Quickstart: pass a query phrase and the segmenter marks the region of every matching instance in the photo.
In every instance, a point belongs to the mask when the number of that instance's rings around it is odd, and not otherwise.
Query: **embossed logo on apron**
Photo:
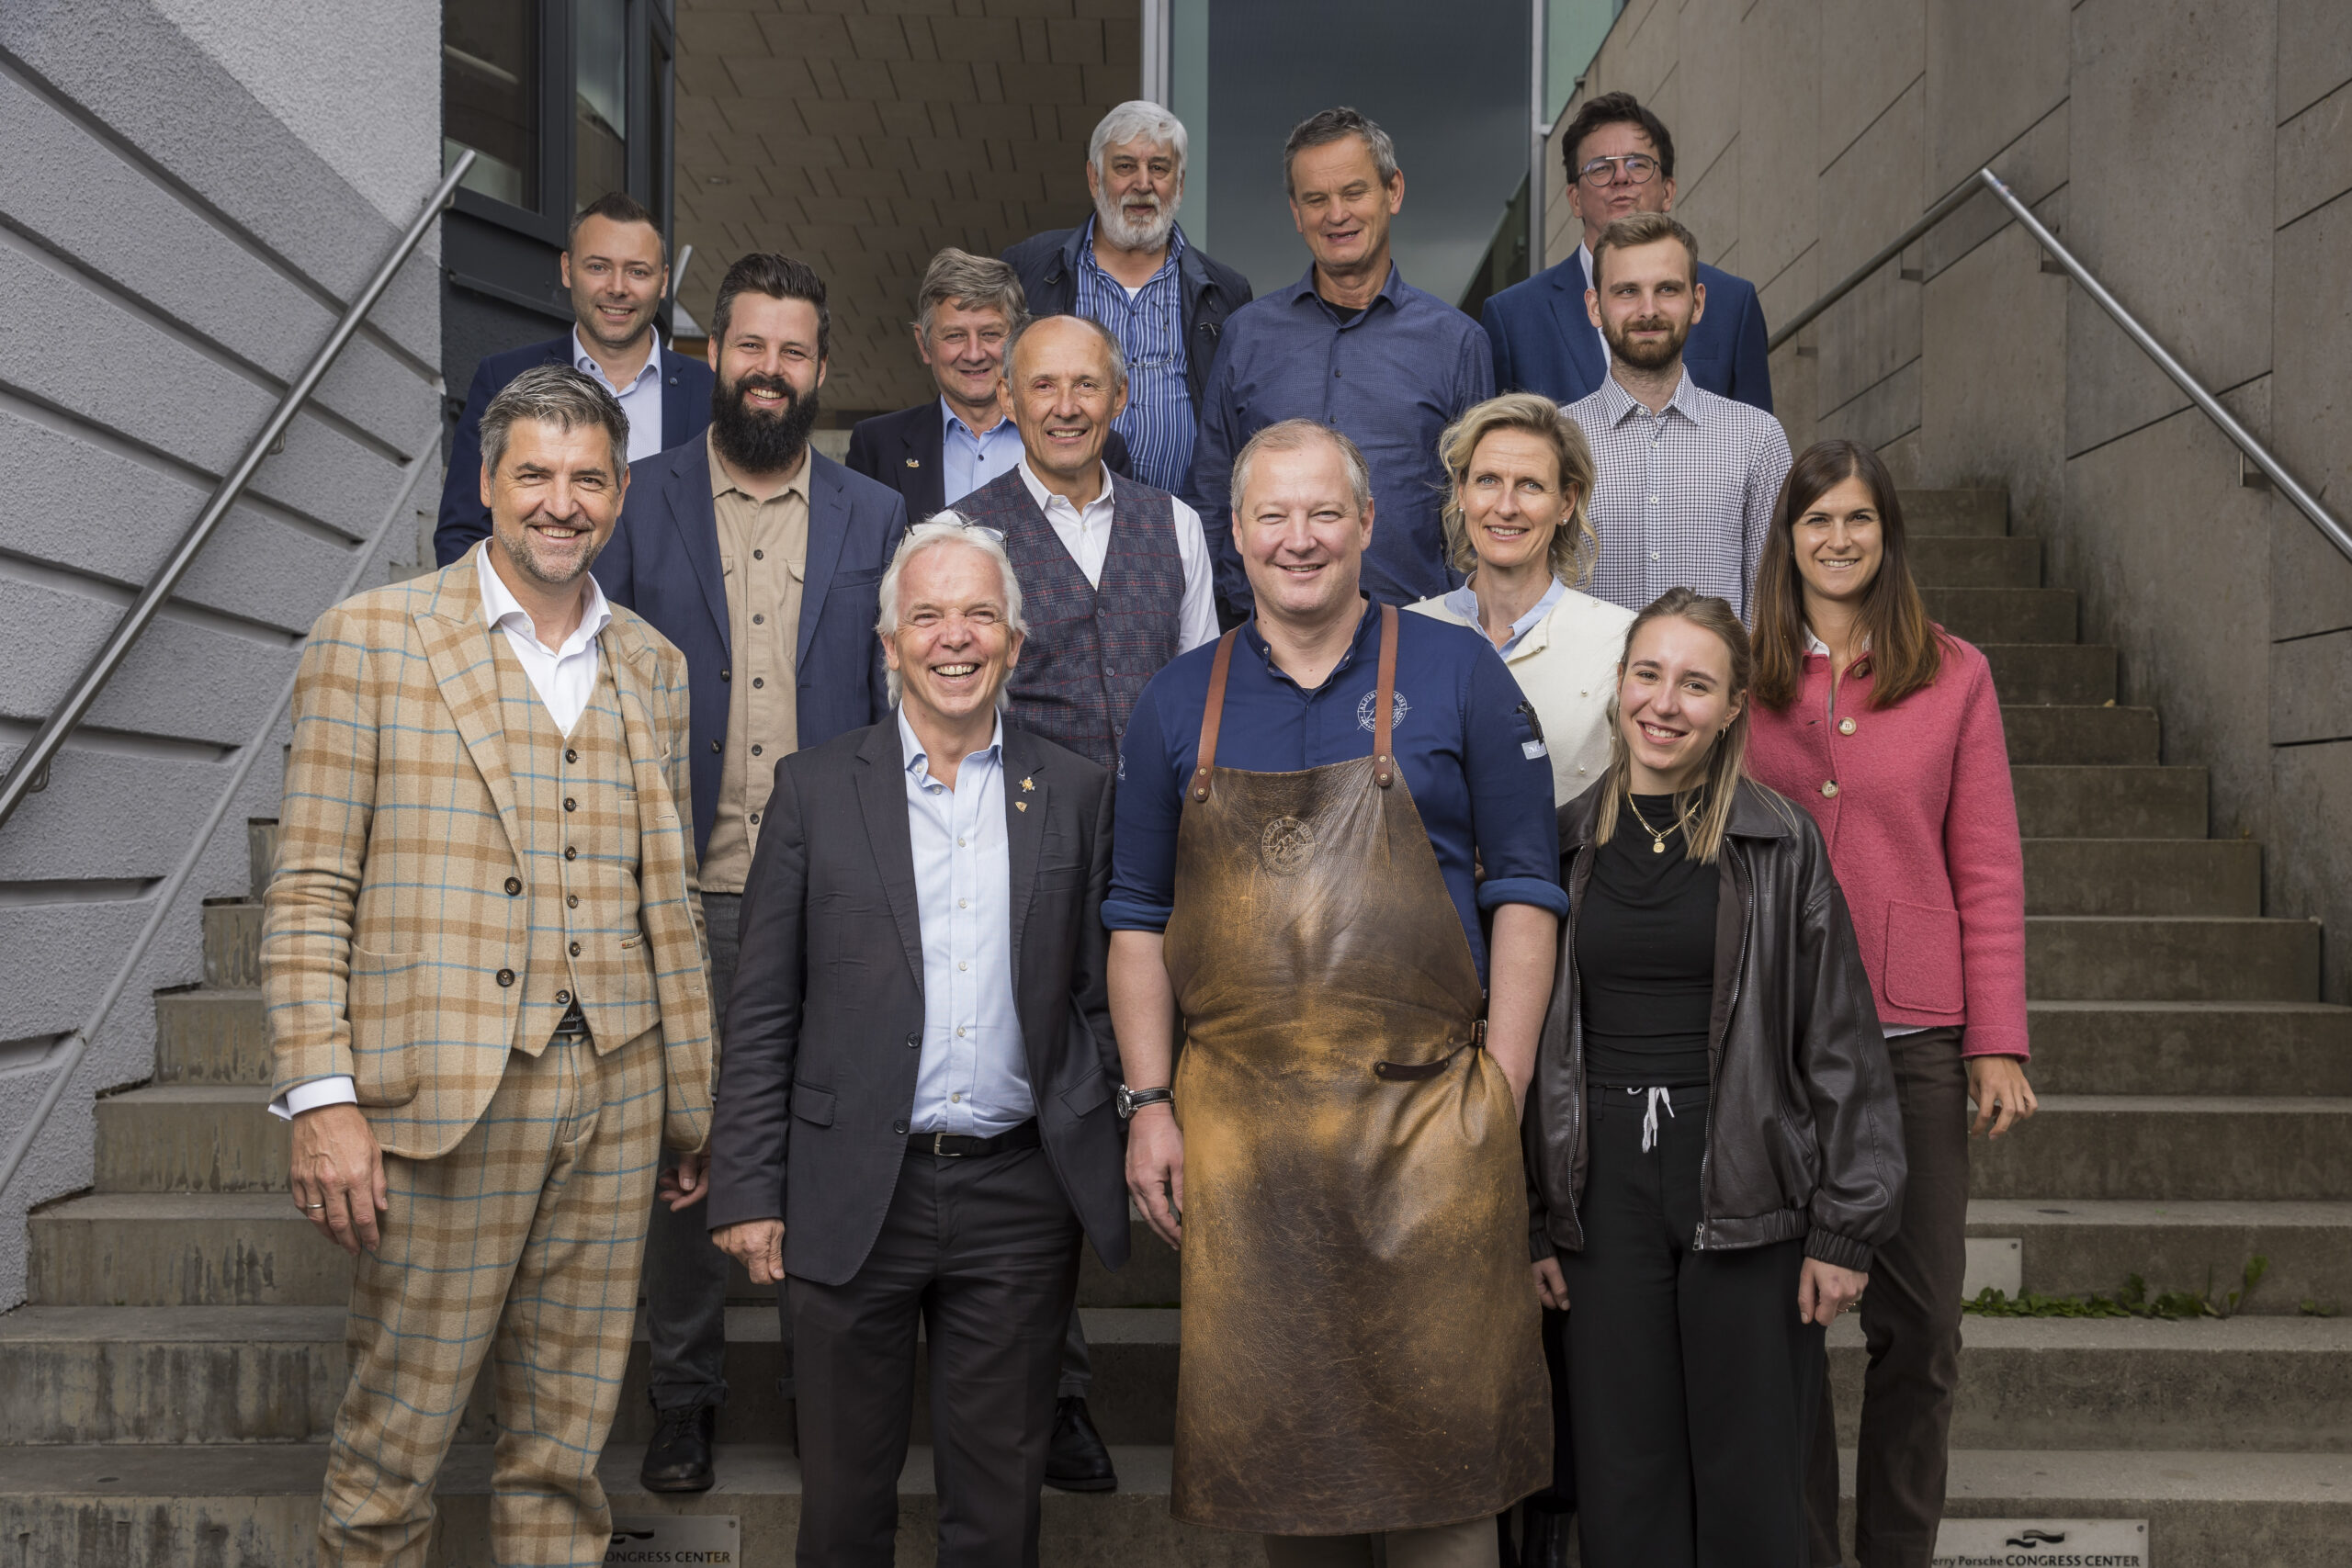
[[[1261,837],[1261,858],[1267,870],[1273,874],[1286,876],[1294,874],[1306,866],[1313,857],[1317,846],[1316,834],[1309,824],[1295,817],[1280,816],[1267,822]]]

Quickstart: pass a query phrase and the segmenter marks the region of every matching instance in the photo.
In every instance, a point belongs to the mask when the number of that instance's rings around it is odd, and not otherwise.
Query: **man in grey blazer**
[[[708,1216],[715,1240],[761,1282],[782,1282],[795,1340],[804,1491],[797,1558],[802,1564],[888,1564],[910,1427],[918,1321],[928,1335],[942,1563],[1037,1562],[1039,1508],[1062,1340],[1075,1292],[1081,1238],[1113,1269],[1128,1254],[1124,1133],[1114,1103],[1120,1064],[1109,1021],[1101,907],[1111,872],[1111,784],[1106,769],[1001,722],[1002,693],[1023,640],[1020,583],[995,535],[944,520],[910,529],[880,582],[879,625],[896,712],[887,721],[782,759],[743,899],[741,961],[725,1019]]]

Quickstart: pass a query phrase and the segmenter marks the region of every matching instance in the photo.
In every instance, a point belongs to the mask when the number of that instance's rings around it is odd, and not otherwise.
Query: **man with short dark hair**
[[[1491,355],[1481,329],[1451,304],[1407,285],[1390,255],[1389,225],[1404,201],[1405,183],[1387,133],[1353,108],[1338,107],[1314,115],[1293,130],[1284,151],[1284,175],[1294,222],[1311,253],[1311,265],[1296,285],[1253,301],[1231,318],[1210,379],[1187,499],[1211,525],[1222,615],[1230,624],[1248,615],[1252,584],[1230,539],[1234,457],[1257,432],[1286,419],[1306,418],[1348,434],[1365,454],[1383,523],[1362,557],[1363,587],[1380,602],[1405,605],[1445,592],[1460,581],[1448,562],[1440,508],[1448,479],[1436,449],[1444,428],[1493,391]]]
[[[1611,351],[1610,377],[1600,389],[1565,410],[1586,431],[1596,469],[1589,512],[1600,549],[1587,592],[1636,613],[1672,586],[1722,597],[1748,617],[1755,570],[1778,492],[1792,461],[1785,433],[1773,416],[1698,387],[1682,356],[1686,342],[1712,307],[1697,260],[1697,241],[1682,224],[1663,213],[1635,213],[1604,229],[1595,247],[1596,288],[1588,295],[1589,321],[1604,333]]]
[[[1563,133],[1568,206],[1583,225],[1578,250],[1564,261],[1487,299],[1481,317],[1493,351],[1495,381],[1498,389],[1535,391],[1565,405],[1595,392],[1608,377],[1609,351],[1602,335],[1589,324],[1584,304],[1596,243],[1611,222],[1636,212],[1670,213],[1676,195],[1674,142],[1663,120],[1628,93],[1599,95],[1580,107]],[[1695,384],[1704,390],[1772,412],[1767,330],[1752,283],[1703,264],[1698,276],[1709,300],[1703,321],[1695,327],[1682,355]]]
[[[564,336],[485,357],[478,365],[462,413],[454,429],[435,541],[436,561],[447,566],[490,532],[489,512],[477,495],[480,421],[490,399],[525,369],[542,364],[568,365],[600,380],[618,399],[628,422],[628,460],[637,463],[700,433],[708,421],[709,371],[699,362],[663,346],[653,319],[669,288],[666,249],[656,216],[623,192],[604,195],[574,216],[560,262],[560,278],[571,295],[576,326]]]
[[[714,994],[731,988],[741,897],[779,759],[875,721],[888,709],[881,660],[872,630],[878,579],[907,524],[899,496],[817,453],[808,445],[827,367],[830,330],[825,284],[805,262],[756,253],[735,263],[718,291],[708,352],[715,380],[708,431],[640,465],[611,546],[596,567],[606,593],[649,620],[684,651],[692,679],[691,766],[700,882],[710,931]],[[710,1444],[717,1405],[723,1398],[725,1260],[697,1226],[657,1215],[647,1277],[651,1398],[662,1419],[644,1462],[643,1481],[653,1491],[700,1491],[711,1485]],[[794,1398],[788,1320],[779,1392]]]
[[[1189,475],[1208,377],[1227,319],[1253,298],[1248,279],[1190,243],[1177,220],[1183,200],[1188,137],[1183,124],[1159,104],[1135,99],[1116,107],[1099,122],[1091,136],[1085,178],[1095,212],[1080,228],[1040,233],[1004,251],[1003,259],[1018,274],[1036,316],[1073,314],[1101,321],[1122,344],[1131,393],[1116,424],[1141,482],[1172,493],[1182,489]]]
[[[1005,345],[1028,320],[1023,286],[1005,263],[949,247],[934,254],[921,285],[913,330],[918,353],[935,381],[938,397],[910,408],[861,421],[853,428],[845,462],[851,469],[900,491],[911,521],[922,521],[1012,468],[1021,453],[1021,438],[999,395]],[[1114,472],[1128,473],[1126,445],[1114,429],[1102,454]]]

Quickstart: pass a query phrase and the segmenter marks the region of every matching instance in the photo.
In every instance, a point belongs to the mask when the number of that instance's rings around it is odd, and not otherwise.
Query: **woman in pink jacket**
[[[1817,820],[1851,912],[1895,1073],[1910,1177],[1899,1234],[1882,1248],[1860,1314],[1869,1349],[1857,1475],[1857,1556],[1863,1568],[1928,1568],[1944,1502],[1949,1430],[1959,1353],[1971,1132],[2000,1136],[2036,1107],[2028,1079],[2022,852],[1997,696],[1984,655],[1929,621],[1909,569],[1896,488],[1871,449],[1842,440],[1815,444],[1792,464],[1762,548],[1754,596],[1756,669],[1751,768],[1756,777],[1807,808]],[[1838,1564],[1838,1486],[1835,1416],[1826,1382],[1807,1492],[1816,1564]]]

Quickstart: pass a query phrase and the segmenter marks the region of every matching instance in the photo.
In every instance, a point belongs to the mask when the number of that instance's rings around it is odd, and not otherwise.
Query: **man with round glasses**
[[[1563,153],[1568,177],[1567,205],[1583,225],[1579,249],[1562,262],[1487,299],[1481,319],[1493,350],[1496,390],[1541,392],[1565,406],[1593,393],[1609,378],[1608,343],[1586,313],[1594,243],[1612,221],[1637,212],[1670,212],[1676,193],[1674,145],[1661,119],[1627,92],[1603,94],[1580,107],[1565,130]],[[1683,362],[1697,387],[1770,413],[1772,407],[1765,323],[1754,287],[1747,281],[1702,264],[1698,275],[1707,305],[1683,349]]]

